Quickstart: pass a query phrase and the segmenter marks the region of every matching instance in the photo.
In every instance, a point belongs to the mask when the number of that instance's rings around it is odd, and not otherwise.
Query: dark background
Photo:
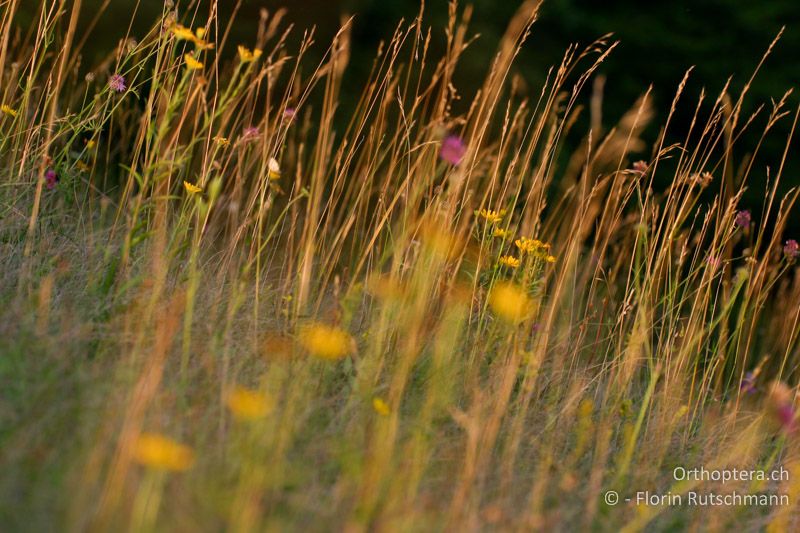
[[[610,31],[621,43],[599,70],[606,78],[603,118],[606,126],[612,125],[652,83],[656,114],[645,139],[654,141],[665,118],[678,85],[688,67],[695,66],[667,143],[682,141],[702,87],[706,89],[707,99],[713,101],[730,76],[734,100],[781,27],[786,26],[786,32],[754,82],[744,109],[751,112],[764,102],[768,106],[737,148],[737,164],[757,143],[769,110],[771,98],[777,100],[800,79],[800,0],[674,0],[667,2],[640,0],[546,0],[541,15],[515,67],[528,83],[531,98],[538,96],[547,67],[558,63],[570,43],[587,44]],[[299,41],[304,27],[317,26],[318,36],[312,59],[321,57],[345,14],[355,14],[351,59],[343,95],[360,93],[380,40],[389,38],[400,19],[412,20],[419,10],[419,0],[245,0],[234,30],[233,43],[254,43],[260,8],[288,7],[287,22],[296,23],[295,42]],[[461,60],[456,82],[465,106],[487,71],[498,42],[520,2],[516,0],[473,0],[474,12],[470,29],[481,36]],[[87,65],[105,56],[126,32],[136,0],[112,0],[85,52]],[[757,219],[763,200],[767,164],[776,171],[789,133],[792,116],[780,123],[766,141],[750,178],[750,189],[745,199]],[[448,9],[446,0],[426,1],[426,22],[434,28],[433,56],[442,51]],[[134,24],[134,35],[144,33],[159,15],[164,3],[160,0],[142,0]],[[794,142],[784,177],[782,191],[800,183],[800,168]],[[102,0],[82,0],[86,7],[82,25],[92,17]],[[31,19],[37,3],[32,0],[22,8],[21,26]],[[236,0],[219,0],[223,20],[235,5]],[[791,112],[799,104],[798,93],[788,99]],[[189,14],[189,1],[177,2],[183,15]],[[342,102],[343,114],[355,102]],[[796,229],[800,223],[796,215],[791,222]],[[641,156],[649,159],[650,147]]]

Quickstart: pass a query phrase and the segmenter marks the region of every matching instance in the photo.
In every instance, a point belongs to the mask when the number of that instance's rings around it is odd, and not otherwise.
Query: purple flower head
[[[797,241],[793,239],[788,239],[783,247],[783,251],[786,257],[792,260],[798,258],[800,255],[800,246]]]
[[[50,190],[54,189],[59,180],[57,173],[52,169],[48,169],[45,174],[45,180],[47,189]]]
[[[284,110],[283,117],[285,121],[289,122],[293,121],[296,116],[296,109],[291,107],[288,107]]]
[[[118,93],[124,92],[127,88],[126,81],[124,77],[118,74],[115,74],[110,77],[109,81],[109,85],[110,89]]]
[[[450,164],[456,166],[460,164],[466,152],[466,146],[463,140],[459,137],[455,135],[450,135],[446,137],[442,143],[440,154],[441,159]]]
[[[749,210],[743,210],[737,212],[735,218],[735,223],[737,227],[744,228],[748,228],[751,223],[751,214]]]
[[[756,377],[753,372],[747,372],[743,378],[740,385],[740,391],[747,394],[753,394],[756,390],[755,381]]]
[[[244,141],[252,141],[258,138],[260,134],[259,129],[256,127],[252,126],[247,128],[243,131],[243,135],[242,137]]]

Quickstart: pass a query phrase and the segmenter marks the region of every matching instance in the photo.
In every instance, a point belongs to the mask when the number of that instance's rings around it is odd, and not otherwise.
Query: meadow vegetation
[[[656,110],[647,87],[618,122],[603,117],[603,79],[596,71],[617,44],[610,35],[568,49],[540,87],[531,87],[513,69],[518,50],[535,42],[539,1],[522,2],[475,94],[462,94],[451,78],[481,40],[469,32],[471,8],[451,3],[448,27],[427,27],[421,7],[380,45],[361,95],[341,92],[351,45],[348,18],[332,43],[315,42],[313,29],[287,27],[282,12],[264,12],[251,43],[227,39],[235,20],[216,17],[215,2],[168,2],[147,35],[128,35],[99,65],[83,65],[80,51],[101,27],[76,31],[82,1],[43,0],[33,27],[15,23],[19,0],[0,1],[0,507],[3,531],[541,530],[546,531],[797,530],[800,471],[795,409],[800,360],[800,250],[787,230],[798,192],[777,196],[785,162],[796,151],[789,136],[781,159],[762,169],[751,164],[760,146],[741,146],[742,131],[761,130],[765,139],[778,121],[795,127],[799,114],[780,93],[749,116],[741,111],[750,86],[735,94],[726,86],[692,95],[677,86],[671,107]],[[623,500],[643,491],[684,494],[691,490],[789,494],[792,506],[639,507]],[[674,468],[788,469],[789,481],[720,483],[673,480]],[[669,120],[679,106],[695,112],[688,136],[676,139]],[[761,205],[741,205],[746,188],[759,190]],[[313,46],[328,50],[319,65],[304,59]],[[645,127],[660,131],[655,146],[641,141]],[[446,43],[443,57],[428,54],[433,40]],[[579,149],[565,153],[565,138],[582,138]],[[340,116],[341,101],[354,102],[352,115]],[[611,489],[623,498],[614,506],[604,499]],[[654,188],[654,178],[667,175],[669,187]]]

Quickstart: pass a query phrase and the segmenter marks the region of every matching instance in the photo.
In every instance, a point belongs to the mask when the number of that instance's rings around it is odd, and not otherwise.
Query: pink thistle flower
[[[649,166],[647,162],[643,160],[642,160],[635,162],[633,165],[633,170],[638,173],[643,174],[647,171],[648,167]]]
[[[294,120],[296,116],[296,109],[291,107],[287,107],[284,111],[283,116],[284,120],[288,122],[290,122]]]
[[[797,259],[800,254],[800,246],[797,241],[793,239],[790,239],[785,242],[783,249],[785,256],[791,260]]]
[[[126,81],[124,77],[118,74],[115,74],[110,77],[109,81],[109,85],[110,89],[118,93],[121,93],[127,90]]]
[[[242,139],[245,141],[252,141],[256,139],[260,136],[260,130],[256,127],[252,126],[247,128],[243,132]]]
[[[749,210],[743,210],[737,212],[735,216],[735,225],[741,228],[747,228],[750,226],[752,218],[751,219],[751,214]]]
[[[462,160],[466,152],[466,146],[463,140],[459,137],[455,135],[449,135],[443,140],[440,152],[440,158],[451,165],[458,166]]]
[[[59,180],[57,173],[52,169],[48,169],[45,175],[45,179],[47,190],[51,190],[55,188]]]

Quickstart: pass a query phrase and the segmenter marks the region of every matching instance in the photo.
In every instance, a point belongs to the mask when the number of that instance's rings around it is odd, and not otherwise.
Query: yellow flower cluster
[[[204,64],[200,61],[195,58],[192,54],[187,53],[184,56],[185,63],[188,70],[198,70],[203,68]]]
[[[500,211],[485,209],[480,209],[482,210],[476,211],[476,215],[486,220],[488,223],[493,224],[501,222],[506,213],[505,209],[498,210]]]
[[[508,255],[500,257],[499,262],[501,265],[506,266],[512,268],[516,268],[520,266],[520,261],[518,258]]]
[[[504,239],[510,238],[511,234],[511,233],[508,229],[499,228],[499,227],[494,229],[493,233],[493,237]]]
[[[204,40],[206,32],[205,28],[199,28],[194,31],[180,24],[174,24],[170,30],[177,40],[185,40],[193,43],[196,49],[201,51],[214,48],[214,44]],[[191,53],[186,53],[184,56],[184,61],[188,70],[201,70],[205,65]]]
[[[261,57],[262,51],[259,49],[250,50],[245,47],[240,45],[238,48],[238,53],[241,63],[249,63],[255,61]]]
[[[186,190],[189,194],[196,194],[202,192],[203,189],[200,187],[191,183],[184,181],[183,183]]]
[[[519,239],[515,240],[515,246],[524,254],[529,254],[553,264],[556,258],[549,253],[551,246],[549,243],[545,243],[537,239],[531,239],[526,237],[522,237]]]
[[[5,104],[3,104],[0,108],[0,112],[14,118],[17,116],[17,111]]]
[[[300,329],[298,339],[300,345],[312,355],[327,360],[338,360],[350,353],[353,345],[351,337],[344,331],[338,328],[319,323],[315,323],[306,326]]]

